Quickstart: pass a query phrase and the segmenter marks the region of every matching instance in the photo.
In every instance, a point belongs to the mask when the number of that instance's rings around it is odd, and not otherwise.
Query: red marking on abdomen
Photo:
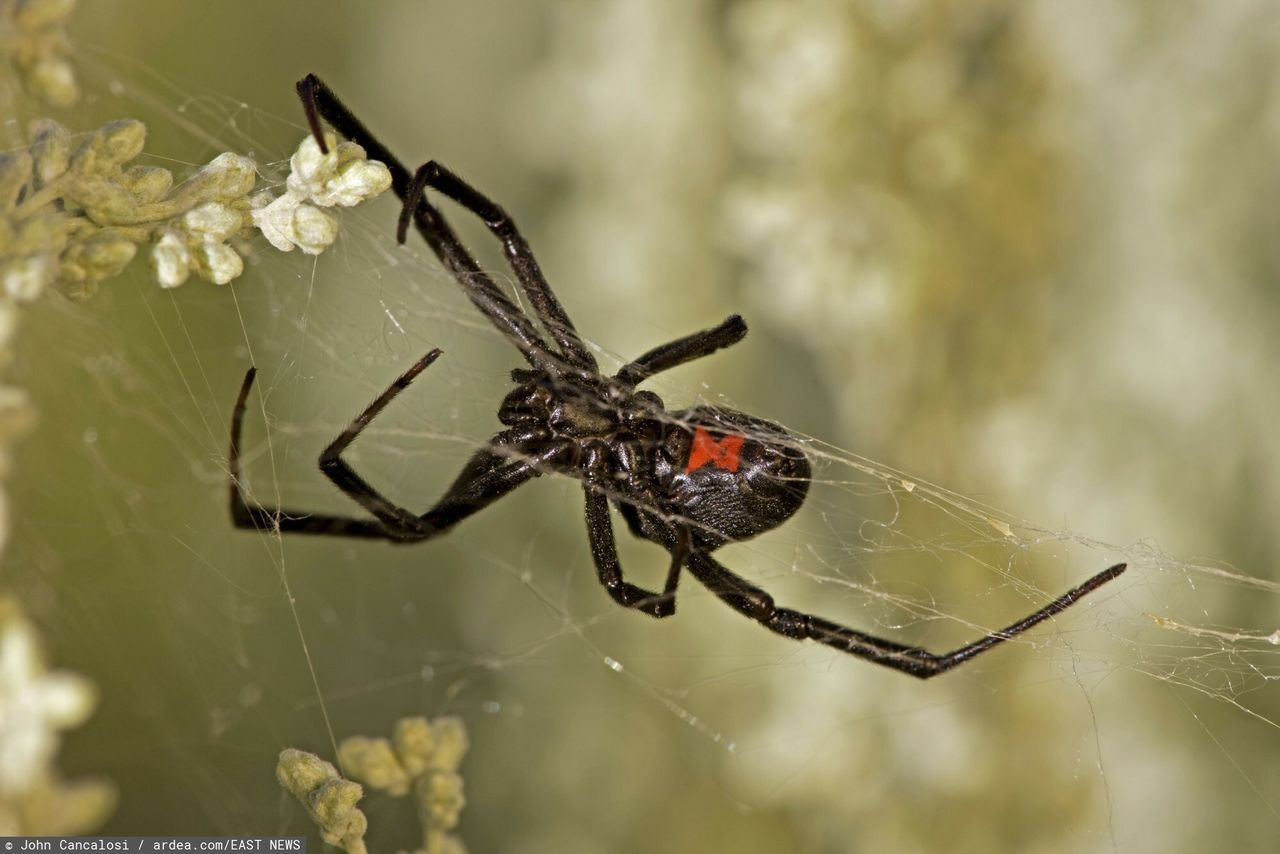
[[[701,426],[695,428],[694,439],[685,473],[694,471],[709,463],[719,468],[735,473],[739,466],[739,454],[746,437],[740,435],[727,435],[718,442]]]

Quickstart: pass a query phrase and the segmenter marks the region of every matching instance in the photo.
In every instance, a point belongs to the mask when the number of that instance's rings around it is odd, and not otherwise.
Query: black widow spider
[[[728,605],[775,632],[794,639],[812,639],[842,651],[923,679],[943,673],[1066,609],[1083,596],[1118,576],[1126,564],[1111,566],[1024,619],[944,655],[878,638],[815,616],[776,606],[771,596],[715,561],[710,552],[727,542],[744,540],[780,525],[801,507],[810,483],[810,464],[794,438],[778,425],[731,410],[702,406],[668,414],[657,394],[635,389],[644,379],[741,341],[748,329],[737,314],[715,327],[657,346],[606,378],[557,300],[524,238],[503,209],[434,160],[410,174],[319,78],[310,74],[296,85],[313,135],[326,152],[320,117],[391,170],[393,188],[403,203],[397,237],[403,243],[410,221],[478,309],[518,349],[530,366],[512,371],[515,387],[500,404],[497,417],[505,427],[471,458],[441,499],[419,516],[386,499],[343,460],[342,453],[381,410],[441,355],[430,351],[389,386],[320,454],[319,469],[343,492],[373,516],[363,519],[265,507],[247,500],[241,490],[241,436],[243,417],[256,369],[248,369],[233,410],[229,456],[231,516],[237,528],[418,543],[436,536],[537,476],[551,471],[582,480],[590,548],[601,584],[617,603],[658,618],[671,616],[683,567]],[[533,319],[520,310],[482,269],[424,193],[430,187],[477,215],[500,242],[535,319],[552,340],[541,337]],[[666,582],[659,594],[624,580],[612,528],[609,501],[614,503],[634,536],[662,545],[671,555]]]

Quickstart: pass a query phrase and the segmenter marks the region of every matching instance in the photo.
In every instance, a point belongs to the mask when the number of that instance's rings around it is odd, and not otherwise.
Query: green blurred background
[[[724,550],[725,562],[797,606],[939,650],[1005,623],[1117,559],[1133,563],[1126,577],[1033,637],[928,684],[766,634],[688,582],[678,617],[660,624],[615,608],[593,580],[576,483],[543,479],[439,541],[413,549],[233,532],[224,511],[226,417],[251,358],[266,397],[250,406],[248,474],[262,500],[340,512],[345,506],[313,468],[319,449],[373,395],[430,346],[447,354],[351,453],[363,472],[409,506],[426,506],[475,444],[487,438],[514,354],[418,248],[395,249],[389,199],[346,217],[340,245],[318,259],[262,253],[232,288],[195,281],[162,293],[142,263],[79,306],[51,294],[25,312],[12,377],[35,397],[42,419],[12,466],[13,535],[3,577],[41,626],[57,664],[89,675],[102,691],[97,715],[64,742],[62,769],[114,779],[122,798],[104,833],[309,833],[305,815],[274,783],[275,756],[286,746],[332,755],[331,735],[384,734],[401,715],[459,714],[472,735],[462,836],[472,851],[1272,851],[1280,826],[1280,696],[1274,646],[1249,639],[1277,629],[1277,341],[1280,25],[1272,3],[945,2],[350,2],[186,4],[101,0],[78,9],[70,28],[88,99],[60,119],[79,132],[126,114],[148,122],[150,161],[180,171],[230,149],[268,163],[286,158],[304,130],[292,82],[318,72],[409,164],[438,157],[513,211],[581,331],[623,358],[740,310],[753,328],[747,341],[656,386],[673,406],[718,398],[855,453],[826,449],[811,508],[762,542]],[[415,845],[406,805],[369,797],[372,851]],[[652,587],[666,568],[657,549],[622,543],[628,572]],[[959,493],[935,499],[886,487],[885,465]],[[489,267],[502,268],[482,228],[452,215]],[[984,527],[982,504],[1009,511],[1015,536]]]

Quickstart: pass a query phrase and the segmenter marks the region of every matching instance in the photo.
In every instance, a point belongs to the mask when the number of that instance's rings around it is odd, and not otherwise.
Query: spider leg
[[[229,493],[231,518],[235,527],[271,531],[292,532],[371,539],[392,539],[384,525],[371,520],[312,513],[284,508],[268,508],[247,500],[242,492],[241,457],[241,433],[247,398],[256,374],[256,368],[250,368],[246,374],[233,411],[231,426],[231,437],[228,461],[230,477]]]
[[[487,450],[477,452],[481,463],[475,476],[458,478],[441,499],[427,511],[417,517],[416,526],[411,539],[415,541],[427,539],[444,532],[462,520],[495,502],[523,484],[547,471],[552,470],[570,456],[573,449],[566,443],[551,443],[537,450],[526,451],[524,457],[488,467]]]
[[[562,357],[551,351],[539,335],[531,320],[511,301],[485,272],[454,232],[441,212],[428,203],[419,191],[412,214],[416,229],[443,265],[454,277],[471,301],[535,368],[557,372],[568,369]],[[328,122],[340,135],[364,148],[369,158],[385,164],[392,175],[392,187],[403,203],[407,198],[412,179],[410,172],[368,129],[317,76],[311,74],[298,81],[297,88],[311,131],[322,151],[327,153],[320,118]]]
[[[425,188],[434,188],[476,215],[501,243],[506,257],[536,314],[568,360],[578,366],[595,372],[598,364],[583,343],[572,322],[551,289],[529,245],[514,222],[504,209],[447,168],[434,161],[430,161],[418,168],[410,182],[398,224],[397,239],[402,244],[405,240],[410,220]]]
[[[360,482],[377,501],[385,503],[390,509],[389,513],[378,515],[377,521],[319,514],[280,508],[269,508],[246,501],[240,491],[238,478],[232,485],[232,518],[236,527],[271,531],[386,540],[397,543],[421,542],[446,532],[459,522],[488,506],[539,474],[550,458],[562,454],[561,448],[550,448],[532,459],[493,467],[483,471],[467,481],[459,479],[441,499],[426,512],[416,517],[384,499],[361,480]],[[356,500],[361,500],[351,491],[342,486],[343,491]]]
[[[664,589],[661,593],[653,592],[625,580],[616,548],[616,542],[612,526],[607,496],[597,491],[588,483],[584,483],[585,513],[590,547],[600,583],[617,603],[657,618],[668,617],[675,613],[675,597],[681,568],[687,558],[687,537],[685,550],[674,549]]]
[[[388,540],[399,543],[416,542],[434,537],[517,488],[566,456],[567,445],[540,443],[541,435],[513,430],[495,437],[489,447],[478,451],[438,502],[421,515],[415,515],[386,499],[337,456],[388,402],[440,354],[432,350],[377,398],[323,453],[321,468],[339,489],[375,516],[371,520],[268,507],[248,501],[243,494],[240,462],[242,425],[248,396],[257,371],[251,367],[246,375],[233,411],[229,459],[231,517],[236,527],[262,530]]]
[[[530,458],[530,448],[547,446],[547,433],[542,427],[527,427],[525,428],[514,428],[501,432],[492,438],[487,446],[476,451],[455,479],[454,484],[450,487],[451,491],[501,465]]]
[[[553,461],[564,452],[565,446],[559,443],[547,444],[545,431],[535,429],[505,431],[494,438],[488,447],[476,452],[437,504],[421,515],[417,515],[387,499],[341,458],[341,454],[388,404],[441,355],[440,349],[433,349],[401,375],[352,421],[350,425],[325,448],[319,459],[319,468],[342,492],[358,503],[391,530],[399,532],[406,540],[418,541],[438,534],[539,474],[541,466]]]
[[[433,349],[401,375],[357,416],[322,452],[319,458],[319,468],[334,485],[372,514],[389,529],[410,532],[423,527],[415,514],[389,501],[351,468],[341,457],[342,453],[392,400],[441,355],[440,349]]]
[[[671,549],[671,559],[666,580],[664,586],[663,596],[670,599],[672,603],[672,609],[674,612],[674,601],[682,568],[690,556],[692,549],[692,537],[688,527],[680,526],[675,535],[675,542]]]
[[[686,564],[695,577],[730,606],[760,623],[770,630],[795,639],[812,639],[850,654],[923,679],[941,674],[1014,637],[1067,608],[1084,596],[1120,575],[1127,566],[1123,563],[1112,566],[1064,594],[1034,613],[1004,628],[948,653],[936,654],[923,649],[875,637],[818,617],[776,606],[771,596],[735,574],[705,553],[694,553]]]
[[[740,315],[732,315],[716,327],[691,334],[651,349],[621,368],[616,377],[619,381],[633,386],[643,382],[646,378],[696,359],[704,357],[740,341],[747,334],[747,326]]]
[[[690,539],[686,530],[683,537],[673,534],[672,558],[663,592],[653,592],[625,580],[617,552],[606,490],[609,484],[609,470],[606,463],[607,453],[605,448],[595,445],[588,447],[583,464],[583,481],[586,523],[590,548],[600,582],[612,598],[620,605],[638,610],[656,618],[670,617],[675,611],[675,596],[681,568],[688,555]]]

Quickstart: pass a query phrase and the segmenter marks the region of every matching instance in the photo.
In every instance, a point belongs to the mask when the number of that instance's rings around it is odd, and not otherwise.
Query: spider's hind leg
[[[873,636],[816,616],[777,606],[769,594],[738,576],[705,553],[691,555],[687,565],[696,578],[731,607],[779,634],[799,640],[811,639],[853,655],[922,679],[939,675],[1016,636],[1071,606],[1082,597],[1120,575],[1126,568],[1126,564],[1117,564],[1097,574],[1027,617],[955,650],[941,654]]]

